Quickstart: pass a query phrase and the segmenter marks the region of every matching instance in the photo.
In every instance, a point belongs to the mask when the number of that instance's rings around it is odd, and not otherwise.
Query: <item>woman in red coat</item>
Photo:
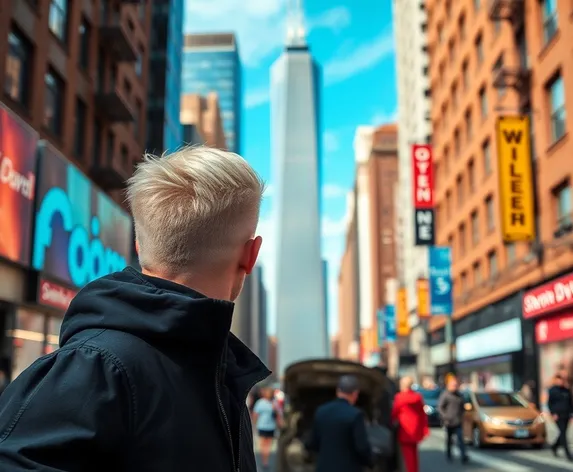
[[[418,393],[412,390],[413,380],[408,377],[403,377],[400,383],[400,392],[396,394],[393,405],[392,414],[393,422],[398,425],[398,439],[405,467],[406,472],[419,472],[419,466],[418,445],[429,433],[428,422],[426,414],[424,410],[424,404],[422,396]]]

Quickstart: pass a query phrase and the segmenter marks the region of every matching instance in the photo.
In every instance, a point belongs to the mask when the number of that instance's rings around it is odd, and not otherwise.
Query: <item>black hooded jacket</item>
[[[153,472],[256,472],[252,432],[245,397],[254,385],[271,373],[250,350],[230,333],[233,304],[207,298],[185,287],[164,280],[146,276],[129,268],[90,283],[73,299],[62,325],[59,350],[39,359],[10,384],[0,399],[0,471],[77,472]]]

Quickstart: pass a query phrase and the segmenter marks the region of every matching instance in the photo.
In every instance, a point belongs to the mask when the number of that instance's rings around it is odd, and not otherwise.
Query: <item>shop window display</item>
[[[540,382],[539,387],[540,401],[542,409],[547,410],[548,391],[551,386],[552,379],[554,375],[559,374],[566,378],[569,386],[571,386],[573,379],[573,340],[568,340],[539,346],[539,360]]]
[[[12,380],[17,376],[37,359],[44,354],[45,336],[45,315],[24,309],[18,309],[16,316],[16,327],[10,334],[13,339]]]
[[[50,317],[48,320],[48,328],[47,332],[45,353],[48,354],[54,351],[59,348],[59,336],[62,323],[62,319],[57,317]]]

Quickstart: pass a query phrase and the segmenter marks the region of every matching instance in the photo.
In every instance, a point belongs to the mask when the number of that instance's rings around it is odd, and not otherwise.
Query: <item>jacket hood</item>
[[[234,303],[209,298],[191,289],[169,281],[144,275],[130,267],[123,270],[93,281],[83,288],[72,301],[63,320],[60,337],[60,346],[64,346],[73,337],[81,336],[82,331],[96,329],[106,329],[126,332],[137,337],[158,348],[183,349],[187,352],[199,352],[203,355],[210,353],[222,353],[228,343],[238,361],[245,356],[254,358],[261,364],[252,352],[230,333]]]

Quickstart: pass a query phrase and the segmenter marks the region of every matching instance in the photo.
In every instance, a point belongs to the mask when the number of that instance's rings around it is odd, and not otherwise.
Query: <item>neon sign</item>
[[[73,210],[69,195],[61,188],[53,186],[45,195],[37,213],[34,246],[33,265],[35,269],[40,271],[44,269],[47,250],[53,245],[53,226],[56,214],[60,217],[64,231],[70,234],[67,249],[67,267],[70,280],[76,287],[81,287],[97,278],[125,268],[127,264],[125,258],[112,249],[104,246],[100,238],[100,219],[96,216],[91,216],[88,229],[79,223],[74,226]]]

